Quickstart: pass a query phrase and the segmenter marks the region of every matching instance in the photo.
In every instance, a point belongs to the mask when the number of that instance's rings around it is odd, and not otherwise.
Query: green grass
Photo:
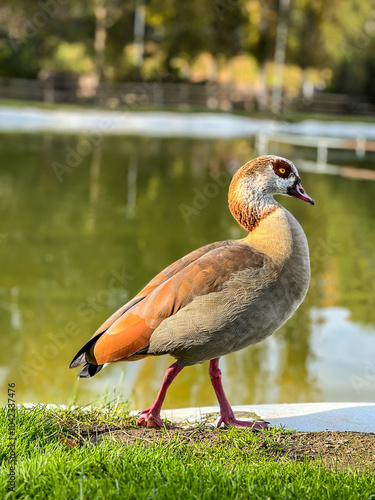
[[[8,418],[4,409],[0,416],[0,498],[41,499],[154,499],[213,499],[228,498],[235,499],[375,499],[375,479],[371,473],[352,470],[330,470],[318,461],[295,462],[286,454],[280,454],[279,430],[257,433],[234,429],[228,431],[206,430],[204,436],[215,435],[215,439],[188,440],[178,433],[166,440],[160,432],[147,431],[147,440],[127,445],[116,441],[105,440],[97,445],[82,441],[85,429],[114,429],[134,426],[134,417],[129,416],[123,406],[117,405],[86,411],[70,408],[65,410],[40,407],[29,409],[22,408],[17,409],[16,440],[17,465],[16,470],[16,487],[14,492],[8,492],[7,461],[8,440],[7,435]],[[62,436],[74,439],[73,444],[81,441],[81,445],[70,447]]]

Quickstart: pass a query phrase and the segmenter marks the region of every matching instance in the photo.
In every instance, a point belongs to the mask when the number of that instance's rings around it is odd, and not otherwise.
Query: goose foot
[[[161,388],[155,401],[153,405],[146,409],[142,411],[139,417],[136,422],[137,427],[138,426],[150,428],[158,428],[167,427],[167,425],[161,420],[160,415],[160,411],[165,398],[166,393],[168,388],[174,379],[183,368],[183,366],[178,365],[177,362],[168,368],[165,374],[162,384]]]
[[[223,423],[225,427],[249,428],[254,431],[265,430],[269,428],[269,423],[262,421],[240,421],[235,419],[234,413],[225,395],[221,380],[222,376],[221,370],[219,368],[219,359],[215,358],[210,361],[209,368],[209,375],[219,403],[221,413],[221,417],[218,423],[217,427],[220,427]]]
[[[137,426],[149,428],[161,428],[167,425],[162,421],[160,417],[160,413],[151,406],[148,408],[142,411],[139,417],[136,422]]]

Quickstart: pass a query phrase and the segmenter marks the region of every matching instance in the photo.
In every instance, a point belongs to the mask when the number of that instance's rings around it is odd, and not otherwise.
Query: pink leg
[[[219,368],[219,358],[210,361],[209,368],[209,375],[219,403],[220,409],[221,417],[218,423],[219,428],[223,422],[225,427],[232,426],[241,428],[245,427],[249,427],[253,430],[267,429],[269,425],[267,422],[255,421],[250,422],[248,421],[240,421],[236,420],[232,409],[225,395],[223,387],[221,382],[222,374]]]
[[[164,377],[161,388],[155,401],[152,406],[142,411],[140,416],[135,423],[139,426],[154,428],[159,428],[164,426],[164,424],[160,417],[160,411],[166,395],[167,390],[171,384],[174,379],[183,368],[183,366],[179,366],[176,362],[167,369]]]

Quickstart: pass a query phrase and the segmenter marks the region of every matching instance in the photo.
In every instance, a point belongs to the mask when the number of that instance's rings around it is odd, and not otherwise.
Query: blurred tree
[[[245,50],[244,42],[248,29],[248,13],[246,7],[248,0],[215,0],[212,4],[209,1],[209,5],[212,5],[212,13],[210,31],[210,39],[207,48],[213,55],[222,54],[227,57],[231,57]]]
[[[328,3],[324,0],[294,0],[291,15],[288,43],[287,61],[296,64],[306,72],[307,68],[322,68],[335,66],[347,58],[350,41],[371,14],[371,4],[365,1],[341,0],[332,0]]]
[[[29,5],[22,0],[4,0],[0,6],[0,76],[34,77],[39,68],[39,64],[36,55],[38,53],[40,42],[37,31],[30,18],[31,13],[33,12]]]
[[[32,78],[36,78],[41,69],[59,69],[59,61],[55,61],[55,56],[61,43],[74,44],[74,51],[80,43],[83,48],[81,55],[84,59],[88,53],[92,56],[92,36],[93,18],[81,17],[87,6],[87,1],[81,0],[79,7],[71,0],[62,4],[55,0],[46,0],[37,4],[21,0],[4,0],[0,8],[0,76],[8,76]]]
[[[132,10],[128,10],[123,8],[121,0],[95,0],[93,7],[93,10],[95,18],[95,35],[94,39],[95,61],[95,72],[99,82],[106,77],[106,52],[108,40],[108,29],[112,27],[123,18],[124,11],[128,14],[134,14]],[[124,44],[128,41],[127,37],[122,37],[122,43]]]
[[[151,0],[147,8],[147,25],[151,28],[150,39],[156,42],[158,51],[162,52],[163,62],[163,70],[167,72],[168,78],[175,79],[179,77],[178,73],[172,61],[177,57],[183,57],[189,63],[199,54],[208,48],[208,44],[213,13],[210,3],[206,1],[196,0],[181,3],[176,0]]]
[[[335,64],[334,69],[334,76],[329,90],[336,92],[341,92],[350,94],[354,96],[365,96],[370,102],[375,103],[375,65],[374,61],[375,45],[375,10],[361,23],[357,23],[356,31],[347,40],[344,47],[344,57]]]
[[[0,76],[36,78],[41,70],[81,73],[94,73],[99,81],[104,78],[113,80],[138,79],[145,76],[148,63],[152,60],[159,78],[177,80],[189,78],[189,68],[193,60],[202,53],[211,53],[214,59],[225,61],[244,52],[252,55],[258,61],[258,99],[260,107],[264,107],[267,100],[266,63],[274,59],[280,0],[192,0],[188,2],[173,0],[146,0],[145,35],[138,42],[144,43],[144,64],[138,70],[135,63],[134,32],[136,0],[124,3],[120,0],[41,0],[35,3],[24,0],[3,0],[0,7]],[[291,0],[287,44],[286,64],[295,64],[305,71],[309,68],[331,68],[335,73],[332,89],[339,92],[347,92],[373,96],[375,73],[373,62],[375,26],[375,17],[371,3],[364,0]]]
[[[244,32],[243,41],[244,47],[256,57],[259,66],[257,90],[257,99],[259,108],[264,109],[268,107],[268,99],[266,67],[266,62],[272,60],[274,56],[277,25],[277,15],[279,0],[249,0],[244,3],[248,14],[248,24],[247,28]]]
[[[174,79],[181,77],[176,69],[174,58],[183,57],[189,64],[201,53],[208,52],[215,56],[220,55],[226,58],[234,56],[243,50],[241,36],[241,32],[245,31],[247,21],[244,6],[247,2],[239,0],[196,0],[186,3],[182,3],[175,0],[151,0],[147,9],[147,23],[151,30],[150,38],[157,44],[158,49],[163,55],[163,68],[169,78]]]

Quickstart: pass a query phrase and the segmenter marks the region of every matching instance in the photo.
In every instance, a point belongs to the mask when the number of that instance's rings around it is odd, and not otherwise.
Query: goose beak
[[[288,190],[288,195],[295,197],[313,205],[314,205],[314,200],[307,195],[302,186],[300,180],[297,180],[295,184],[290,188]]]

